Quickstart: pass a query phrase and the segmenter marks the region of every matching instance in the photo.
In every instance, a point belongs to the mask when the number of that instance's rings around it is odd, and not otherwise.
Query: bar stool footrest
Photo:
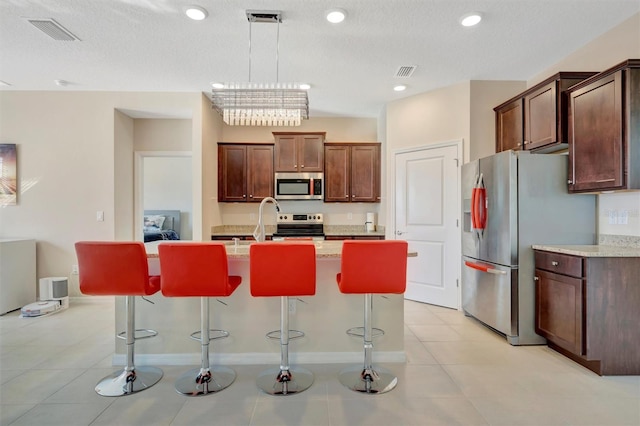
[[[156,330],[148,329],[136,329],[135,332],[134,340],[137,340],[149,338],[157,336],[158,332]],[[126,331],[124,331],[117,334],[117,338],[121,339],[126,340]]]
[[[363,338],[364,336],[364,327],[353,327],[347,330],[346,329],[346,334],[350,335],[351,336]],[[384,330],[383,330],[379,328],[372,328],[372,338],[376,338],[384,335],[385,334]]]
[[[224,330],[216,329],[210,329],[209,332],[210,332],[210,336],[209,341],[215,340],[218,339],[226,338],[229,336],[229,332]],[[190,338],[197,341],[201,342],[201,329],[190,334]]]
[[[305,333],[301,331],[297,330],[289,330],[289,340],[292,340],[300,338],[305,336]],[[266,337],[270,339],[275,339],[279,340],[281,336],[281,330],[276,330],[266,333]]]

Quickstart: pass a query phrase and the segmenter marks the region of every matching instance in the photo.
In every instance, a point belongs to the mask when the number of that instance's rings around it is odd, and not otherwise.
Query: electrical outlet
[[[78,265],[72,265],[71,272],[71,274],[76,275],[79,273]]]
[[[256,214],[254,213],[250,213],[249,218],[251,222],[255,221],[256,219]]]
[[[289,299],[288,303],[289,305],[289,313],[291,314],[295,314],[296,312],[296,300],[294,299]]]
[[[627,225],[628,223],[629,212],[626,210],[621,210],[618,214],[618,224]]]

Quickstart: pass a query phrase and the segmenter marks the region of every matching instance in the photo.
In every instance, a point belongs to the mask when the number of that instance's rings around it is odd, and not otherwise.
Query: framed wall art
[[[16,144],[0,144],[0,206],[15,205],[17,204],[17,153]]]

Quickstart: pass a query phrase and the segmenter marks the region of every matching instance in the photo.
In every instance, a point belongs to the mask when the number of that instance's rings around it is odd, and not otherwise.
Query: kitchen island
[[[349,328],[363,325],[363,310],[364,296],[341,294],[336,283],[336,275],[339,271],[342,241],[315,241],[317,257],[317,280],[315,296],[290,298],[290,328],[303,331],[306,336],[290,342],[290,358],[292,363],[357,363],[363,360],[363,339],[349,336],[344,332]],[[229,298],[210,298],[210,328],[227,330],[230,334],[229,338],[213,340],[210,347],[211,362],[228,365],[251,364],[278,364],[280,357],[279,341],[265,338],[265,334],[280,327],[280,298],[253,298],[250,293],[249,270],[249,241],[241,241],[237,244],[226,242],[230,274],[242,276],[242,284]],[[166,298],[159,292],[146,298],[153,303],[148,303],[138,297],[136,301],[136,328],[150,328],[158,331],[158,337],[136,341],[136,365],[197,365],[200,361],[200,344],[188,337],[200,326],[200,298]],[[373,326],[385,330],[385,335],[374,339],[374,362],[405,362],[404,343],[404,309],[403,294],[374,296]],[[146,243],[151,274],[160,274],[157,246],[163,242]],[[118,297],[116,301],[116,330],[123,330],[125,325],[124,298]],[[124,364],[125,346],[121,339],[116,339],[115,364]],[[415,254],[410,252],[408,262],[412,261]]]

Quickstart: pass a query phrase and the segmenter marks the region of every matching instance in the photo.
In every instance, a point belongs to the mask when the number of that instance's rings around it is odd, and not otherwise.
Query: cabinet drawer
[[[535,264],[536,268],[545,270],[569,276],[578,277],[583,277],[583,259],[579,257],[550,252],[535,250]]]

